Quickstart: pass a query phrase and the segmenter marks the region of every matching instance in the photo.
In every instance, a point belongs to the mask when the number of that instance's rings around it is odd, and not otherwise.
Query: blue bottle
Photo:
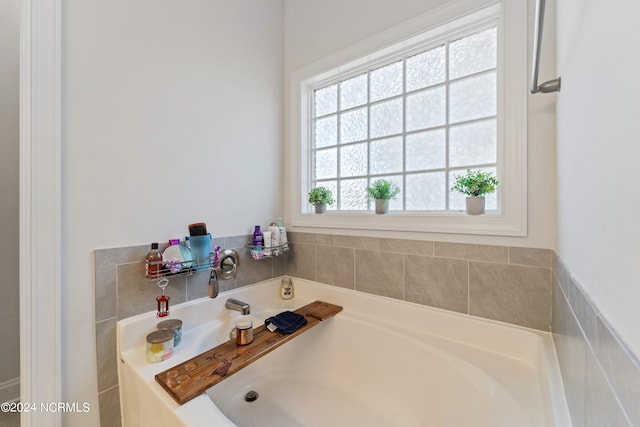
[[[255,230],[253,234],[253,246],[256,247],[262,247],[263,245],[263,236],[261,230],[260,225],[255,225]]]

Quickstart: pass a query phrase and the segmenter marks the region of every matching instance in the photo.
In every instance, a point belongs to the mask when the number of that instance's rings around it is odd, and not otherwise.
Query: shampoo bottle
[[[158,243],[151,243],[151,250],[147,254],[145,258],[145,273],[148,278],[160,278],[161,263],[163,259],[158,249]]]
[[[263,236],[260,227],[260,225],[256,225],[255,228],[253,235],[253,246],[257,249],[262,249],[263,243]]]

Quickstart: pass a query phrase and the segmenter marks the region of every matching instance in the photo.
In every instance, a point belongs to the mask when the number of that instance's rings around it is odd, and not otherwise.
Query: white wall
[[[18,0],[0,0],[0,273],[0,291],[2,295],[0,299],[0,342],[3,343],[0,353],[0,402],[19,397],[19,385],[17,381],[20,375],[19,344],[19,249],[18,227],[19,221],[19,90],[18,82],[19,60],[19,27]]]
[[[419,14],[425,13],[448,2],[444,0],[329,0],[320,2],[311,0],[286,0],[285,33],[285,72],[287,76],[292,72],[383,31],[409,20]],[[404,237],[418,239],[521,246],[547,248],[554,248],[555,240],[555,95],[542,96],[529,96],[528,134],[528,236],[523,238],[515,237],[499,237],[458,234],[454,235],[421,233],[348,231],[350,234],[371,235],[381,235],[389,237]],[[553,14],[550,15],[545,35],[541,73],[542,78],[553,78],[555,63]],[[530,39],[532,34],[535,0],[529,0]],[[345,233],[343,229],[328,232]],[[285,201],[287,204],[287,188],[285,188]],[[527,56],[531,62],[531,50]],[[285,121],[290,118],[285,112]]]
[[[638,181],[637,167],[640,156],[640,137],[638,99],[640,92],[640,57],[638,53],[640,34],[637,29],[640,3],[633,0],[613,0],[605,2],[587,2],[580,0],[564,0],[557,3],[558,69],[562,79],[562,91],[558,97],[558,252],[576,279],[585,289],[595,304],[636,354],[640,354],[640,287],[638,283],[640,274],[640,202],[636,188]]]
[[[64,414],[64,426],[98,425],[93,293],[93,249],[145,244],[186,235],[188,223],[205,221],[214,236],[249,234],[254,224],[266,224],[282,214],[282,143],[283,9],[282,0],[187,0],[178,2],[166,0],[71,0],[63,2],[62,89],[62,133],[63,263],[62,303],[63,399],[70,402],[90,402],[92,410],[87,414]]]

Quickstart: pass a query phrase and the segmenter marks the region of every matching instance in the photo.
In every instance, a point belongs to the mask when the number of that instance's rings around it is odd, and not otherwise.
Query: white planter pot
[[[315,205],[315,213],[318,214],[322,214],[326,212],[327,206],[326,204],[319,204]]]
[[[388,213],[389,201],[390,200],[384,199],[376,199],[375,202],[375,213],[378,214],[384,214]]]
[[[466,213],[470,215],[479,215],[485,213],[485,196],[470,196],[466,198]]]

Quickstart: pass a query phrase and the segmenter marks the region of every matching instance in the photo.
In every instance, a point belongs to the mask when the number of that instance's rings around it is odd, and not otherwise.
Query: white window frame
[[[517,236],[527,236],[527,149],[527,17],[526,2],[515,1],[491,2],[476,0],[461,0],[428,13],[296,71],[290,76],[289,135],[286,148],[288,171],[287,189],[289,217],[292,225],[298,227],[339,228]],[[381,63],[404,49],[411,49],[443,34],[450,34],[458,29],[467,33],[469,28],[480,27],[496,19],[496,13],[498,18],[498,117],[498,137],[503,142],[498,144],[498,164],[502,165],[500,172],[501,187],[499,212],[477,216],[467,215],[463,212],[395,212],[385,215],[377,215],[372,212],[358,212],[334,211],[321,215],[314,214],[305,196],[311,177],[310,169],[312,88],[333,77],[353,71],[364,64]]]

